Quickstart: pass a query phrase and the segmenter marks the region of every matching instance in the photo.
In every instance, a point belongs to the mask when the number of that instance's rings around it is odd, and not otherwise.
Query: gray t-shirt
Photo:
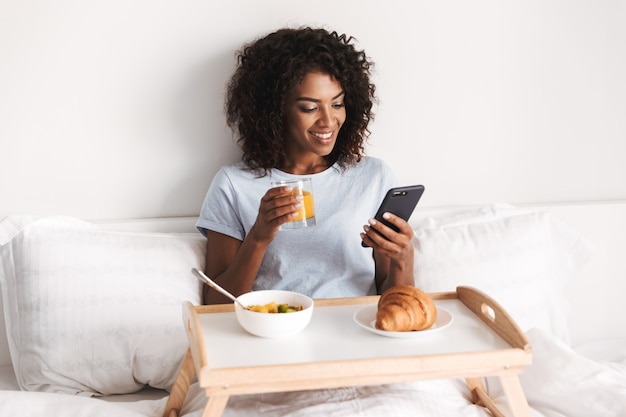
[[[316,221],[316,226],[298,229],[279,231],[267,249],[252,290],[277,289],[297,291],[315,298],[348,297],[375,294],[373,249],[361,247],[360,233],[368,220],[373,217],[387,190],[397,184],[393,172],[382,160],[365,156],[359,163],[342,170],[337,166],[333,166],[320,173],[303,176],[290,174],[274,169],[269,175],[258,178],[241,163],[221,168],[215,176],[206,195],[196,227],[204,234],[209,229],[243,241],[257,217],[260,200],[270,186],[270,181],[306,177],[311,177],[312,181]]]

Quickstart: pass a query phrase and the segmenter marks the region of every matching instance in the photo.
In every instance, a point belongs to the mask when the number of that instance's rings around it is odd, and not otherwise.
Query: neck
[[[328,164],[325,162],[317,164],[286,164],[279,169],[282,171],[287,172],[291,174],[298,175],[303,175],[316,174],[325,170],[328,168]]]
[[[289,161],[284,164],[280,169],[285,172],[296,175],[304,175],[315,174],[321,172],[325,170],[329,167],[328,163],[322,158],[321,160],[307,162],[301,161]]]

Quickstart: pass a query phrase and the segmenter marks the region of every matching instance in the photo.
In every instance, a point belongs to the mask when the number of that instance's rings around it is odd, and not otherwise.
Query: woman
[[[390,168],[378,159],[364,156],[364,142],[369,134],[368,125],[372,117],[375,87],[370,81],[371,63],[363,51],[355,49],[352,38],[322,29],[303,28],[299,29],[281,29],[245,46],[238,55],[238,66],[228,86],[226,102],[227,122],[236,135],[243,152],[242,162],[221,168],[211,182],[196,226],[207,238],[206,274],[235,295],[258,289],[285,289],[301,292],[316,298],[354,296],[380,293],[394,285],[413,284],[413,231],[406,221],[391,214],[385,218],[398,228],[398,232],[372,219],[386,191],[397,184]],[[295,196],[285,195],[286,187],[271,188],[270,182],[309,176],[312,180],[317,225],[303,229],[278,231],[280,226],[296,215],[301,203]],[[208,304],[230,302],[220,294],[205,287],[204,300]],[[371,248],[362,248],[361,239]]]

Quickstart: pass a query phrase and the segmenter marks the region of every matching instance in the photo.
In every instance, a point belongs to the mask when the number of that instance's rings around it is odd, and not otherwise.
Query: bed
[[[200,285],[191,273],[191,268],[204,266],[204,240],[194,229],[195,218],[132,219],[98,222],[69,217],[16,215],[3,218],[0,229],[3,318],[0,322],[0,415],[23,416],[161,416],[187,346],[181,318],[182,302],[200,303]],[[626,416],[626,324],[622,296],[626,291],[626,268],[620,251],[626,246],[626,201],[590,201],[557,205],[512,206],[505,204],[418,209],[410,220],[415,232],[417,286],[431,292],[448,291],[459,285],[475,286],[493,297],[511,314],[532,344],[533,362],[520,377],[533,416]],[[400,384],[232,397],[223,416],[309,416],[325,414],[336,416],[491,416],[485,407],[473,404],[466,384],[459,380],[435,380]],[[200,416],[207,399],[194,381],[179,414],[185,417]],[[485,380],[486,389],[504,415],[510,414],[506,398],[495,380]]]
[[[243,0],[220,2],[133,1],[3,0],[0,4],[0,288],[0,416],[161,416],[186,346],[181,310],[183,301],[199,302],[199,285],[189,270],[203,265],[203,241],[194,228],[195,217],[218,166],[240,160],[241,154],[223,115],[223,91],[236,62],[234,51],[247,41],[286,24],[322,26],[353,36],[372,58],[378,100],[367,153],[386,161],[404,184],[424,184],[427,189],[410,221],[416,230],[418,285],[429,291],[449,290],[461,283],[478,287],[503,304],[523,328],[533,346],[533,362],[521,379],[533,417],[625,416],[626,266],[622,252],[626,245],[626,140],[626,47],[626,8],[617,1],[445,1],[385,2],[354,0],[316,2],[316,7],[293,1],[266,2]],[[441,380],[397,385],[234,398],[228,405],[225,416],[487,416],[485,409],[472,403],[464,381]],[[180,415],[199,416],[206,399],[193,382]],[[485,386],[505,414],[508,407],[499,387],[489,379]]]

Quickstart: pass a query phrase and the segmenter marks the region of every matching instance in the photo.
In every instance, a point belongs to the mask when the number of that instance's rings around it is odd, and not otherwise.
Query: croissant
[[[435,322],[437,315],[436,307],[431,297],[421,290],[413,286],[407,285],[391,287],[381,295],[378,304],[375,327],[380,330],[401,332],[402,331],[412,331],[423,330],[431,327]]]

